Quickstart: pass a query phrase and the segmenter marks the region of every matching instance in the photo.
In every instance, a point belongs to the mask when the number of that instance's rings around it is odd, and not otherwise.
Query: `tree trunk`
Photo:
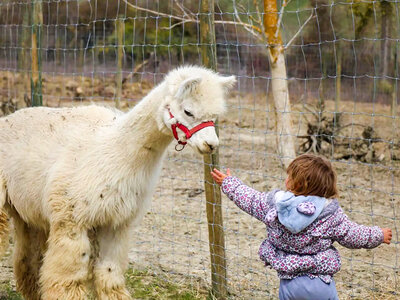
[[[279,156],[285,168],[287,168],[292,159],[294,159],[296,155],[292,130],[291,109],[288,87],[284,50],[281,36],[278,26],[278,17],[277,4],[276,0],[264,0],[264,27],[265,33],[268,43],[268,51],[271,68],[271,84],[274,101],[276,117],[277,143]]]

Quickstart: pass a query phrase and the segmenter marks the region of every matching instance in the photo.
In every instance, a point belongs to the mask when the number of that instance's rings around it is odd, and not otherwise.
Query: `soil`
[[[335,159],[335,152],[330,156],[338,174],[339,200],[341,205],[352,220],[369,226],[376,225],[393,229],[392,245],[383,245],[371,250],[348,250],[336,244],[342,256],[342,268],[335,278],[340,299],[398,299],[400,292],[400,250],[399,245],[400,211],[400,163],[391,156],[400,139],[400,118],[390,117],[390,107],[379,104],[342,101],[340,108],[343,113],[342,120],[344,124],[360,124],[373,127],[381,140],[377,155],[381,159],[371,162],[361,162],[354,159]],[[173,281],[210,285],[210,262],[204,190],[203,160],[188,147],[180,152],[176,152],[171,144],[163,167],[163,171],[153,199],[152,207],[140,225],[134,230],[129,258],[135,268],[148,268],[151,272],[167,274]],[[275,116],[270,95],[261,94],[243,95],[238,93],[228,99],[228,113],[220,119],[219,128],[221,145],[219,149],[221,169],[231,168],[232,173],[254,188],[265,191],[275,188],[283,188],[286,175],[281,164],[276,145]],[[232,299],[277,299],[279,283],[275,271],[265,268],[258,256],[258,248],[266,234],[265,225],[241,211],[223,195],[222,202],[227,262],[227,280]],[[113,105],[112,99],[115,95],[115,86],[112,78],[73,78],[44,76],[43,104],[49,106],[63,106],[84,105],[93,102],[104,105]],[[11,110],[25,106],[23,91],[28,89],[23,75],[3,72],[0,76],[0,101]],[[152,85],[143,80],[139,83],[129,82],[124,84],[122,95],[122,109],[129,109],[151,89]],[[307,127],[306,121],[307,111],[303,109],[303,103],[293,103],[292,108],[294,135],[304,135]],[[0,269],[0,282],[13,280],[11,258],[6,256]],[[350,140],[360,139],[362,130],[357,126],[350,126],[340,133]],[[326,100],[326,113],[333,115],[334,102]],[[314,104],[315,99],[308,99],[308,104]]]

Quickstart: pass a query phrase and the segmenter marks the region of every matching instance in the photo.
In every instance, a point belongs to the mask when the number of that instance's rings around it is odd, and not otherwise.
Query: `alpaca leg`
[[[3,256],[7,248],[9,239],[9,225],[8,216],[4,208],[6,201],[7,196],[7,192],[5,183],[4,179],[0,176],[0,258]]]
[[[97,295],[97,299],[122,300],[131,299],[130,295],[125,285],[124,271],[126,271],[128,264],[129,236],[129,226],[122,226],[115,229],[108,228],[102,228],[98,231],[99,255],[95,263],[94,269],[95,285]]]
[[[29,227],[19,216],[15,215],[13,217],[14,221],[15,233],[14,260],[14,271],[16,279],[17,290],[23,295],[25,299],[34,300],[40,300],[39,277],[39,271],[41,266],[42,256],[45,250],[46,244],[46,236],[45,231],[31,227]]]
[[[0,260],[6,251],[8,246],[9,236],[9,225],[8,216],[5,211],[1,208],[0,209]]]
[[[48,241],[48,248],[45,254],[42,268],[40,274],[40,282],[43,299],[48,300],[52,300],[87,299],[88,295],[87,287],[89,280],[89,275],[91,248],[86,228],[80,228],[77,224],[64,222],[50,226],[50,233]]]

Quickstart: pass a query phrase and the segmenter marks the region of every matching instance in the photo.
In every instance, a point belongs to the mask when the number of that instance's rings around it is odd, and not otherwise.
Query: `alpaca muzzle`
[[[177,129],[179,128],[185,135],[186,136],[186,140],[190,139],[195,133],[203,129],[204,128],[212,126],[215,127],[215,125],[213,121],[209,121],[201,123],[191,129],[187,128],[186,126],[182,124],[178,121],[175,122],[177,123],[172,124],[171,127],[174,137],[178,142],[178,143],[175,147],[176,152],[177,151],[182,151],[187,143],[187,142],[180,141],[178,136]],[[174,118],[174,117],[169,109],[168,111],[171,119]]]

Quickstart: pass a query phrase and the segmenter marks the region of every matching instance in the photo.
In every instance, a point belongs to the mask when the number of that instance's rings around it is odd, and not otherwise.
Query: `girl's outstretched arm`
[[[222,190],[230,199],[234,201],[237,206],[249,214],[255,217],[261,221],[265,223],[265,218],[271,206],[268,195],[268,193],[259,192],[248,186],[244,184],[237,178],[231,175],[229,168],[226,174],[216,169],[214,169],[211,173],[216,183],[220,185]]]
[[[354,249],[367,248],[367,249],[374,248],[378,246],[384,242],[389,244],[392,236],[391,229],[381,229],[380,227],[376,226],[371,227],[363,225],[358,224],[348,219],[348,218],[342,211],[342,215],[337,226],[333,230],[333,234],[332,238],[340,244],[345,247]]]

